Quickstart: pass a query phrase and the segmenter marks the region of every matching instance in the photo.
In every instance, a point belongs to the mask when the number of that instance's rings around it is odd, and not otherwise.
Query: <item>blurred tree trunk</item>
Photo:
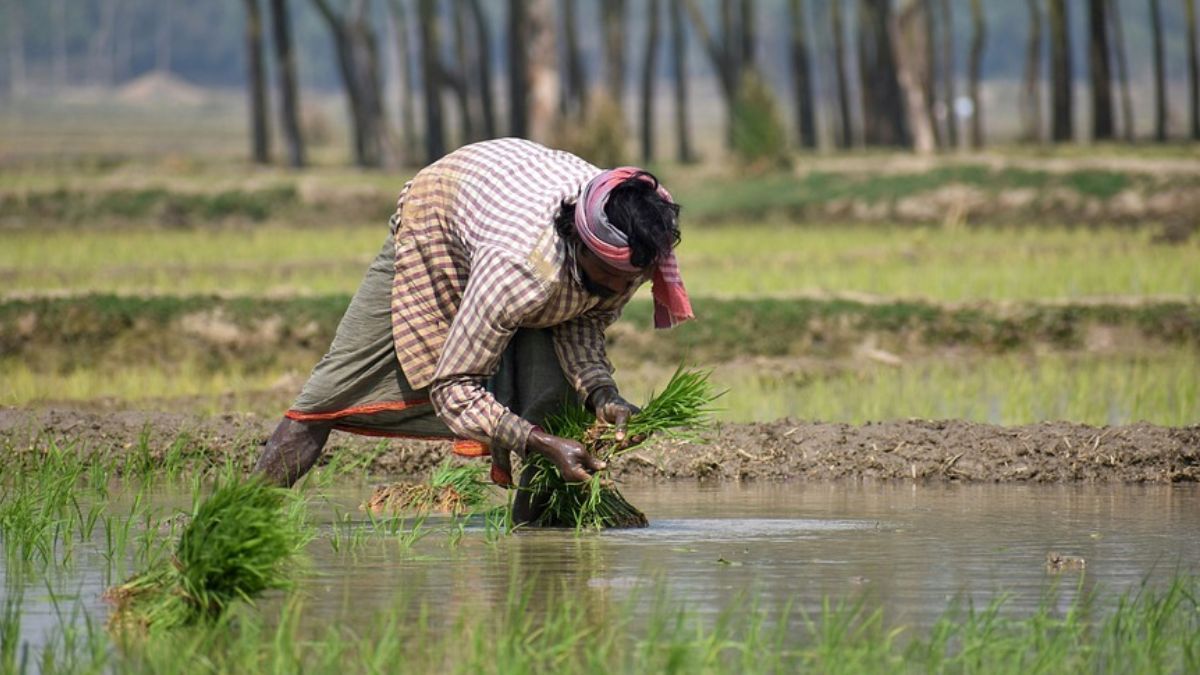
[[[439,60],[441,49],[438,21],[437,0],[418,0],[417,9],[417,18],[420,37],[420,48],[425,124],[425,137],[426,163],[432,163],[444,155],[446,151],[445,132],[441,97],[442,85],[442,70]]]
[[[288,162],[291,167],[300,168],[306,165],[305,149],[299,119],[298,89],[296,82],[296,67],[294,50],[292,45],[290,19],[288,15],[287,0],[269,0],[273,27],[273,39],[276,62],[276,73],[278,81],[280,108],[280,119],[288,149]]]
[[[530,0],[527,15],[528,38],[526,42],[529,51],[527,60],[529,91],[529,115],[528,130],[530,139],[545,144],[550,143],[560,101],[560,92],[554,26],[554,10],[552,0]]]
[[[1114,138],[1112,95],[1112,80],[1109,59],[1109,43],[1105,8],[1106,0],[1088,0],[1089,36],[1089,71],[1091,90],[1092,124],[1092,140],[1110,140]]]
[[[850,105],[844,41],[844,29],[842,17],[842,0],[830,0],[831,29],[833,34],[833,44],[836,88],[837,92],[839,123],[836,138],[836,146],[845,150],[853,145],[853,129]]]
[[[116,27],[113,33],[113,41],[112,62],[110,68],[114,82],[121,82],[129,79],[132,73],[132,68],[135,39],[135,22],[136,6],[131,6],[128,1],[120,3],[115,20]]]
[[[1107,13],[1114,49],[1115,59],[1120,87],[1121,106],[1123,125],[1123,136],[1126,141],[1132,143],[1135,138],[1135,122],[1129,79],[1124,36],[1118,0],[1106,0]]]
[[[171,68],[172,54],[171,41],[172,19],[172,8],[175,0],[158,0],[158,21],[156,39],[156,70],[160,72],[169,72]]]
[[[858,8],[859,29],[858,34],[859,65],[862,88],[864,131],[864,142],[868,145],[895,146],[909,146],[908,130],[905,123],[906,113],[900,87],[889,28],[892,20],[890,0],[860,0]]]
[[[1049,0],[1048,13],[1050,25],[1052,97],[1053,114],[1052,119],[1052,138],[1054,142],[1069,142],[1073,140],[1073,102],[1071,61],[1069,29],[1066,0]]]
[[[727,51],[725,55],[725,63],[728,69],[736,73],[740,73],[740,66],[744,53],[741,47],[743,36],[740,26],[741,13],[737,4],[738,0],[719,0],[719,10],[718,17],[720,34],[719,38]]]
[[[247,69],[247,79],[252,136],[252,156],[255,163],[266,164],[270,162],[269,132],[265,74],[262,19],[258,0],[242,0],[247,13],[245,30]]]
[[[677,160],[682,163],[691,163],[696,159],[691,145],[688,104],[687,46],[682,4],[683,0],[670,0],[671,46],[674,84]]]
[[[652,162],[655,156],[654,147],[655,136],[654,131],[654,105],[660,23],[660,0],[645,0],[647,11],[647,28],[642,75],[641,132],[642,160],[646,162]]]
[[[932,121],[935,145],[943,148],[945,141],[937,111],[938,94],[937,90],[938,76],[938,37],[935,5],[933,0],[922,0],[921,10],[924,18],[925,54],[923,55],[925,71],[922,75],[926,104],[928,108],[927,114]]]
[[[497,136],[497,129],[492,80],[492,67],[490,30],[487,19],[479,0],[467,0],[474,21],[476,38],[478,43],[476,72],[482,119],[482,131],[485,138],[493,138]]]
[[[454,36],[454,50],[456,61],[455,68],[451,69],[448,65],[443,65],[443,76],[453,92],[459,108],[460,139],[458,145],[463,145],[479,140],[476,122],[477,115],[474,109],[471,83],[472,61],[464,5],[461,0],[452,0],[450,10]]]
[[[1195,0],[1184,0],[1185,19],[1187,23],[1186,31],[1187,39],[1187,53],[1189,92],[1189,105],[1190,135],[1193,140],[1200,140],[1200,65],[1198,51]]]
[[[7,35],[9,78],[9,91],[11,96],[17,97],[25,93],[27,78],[25,56],[23,7],[20,0],[7,0]]]
[[[400,74],[400,84],[397,88],[401,131],[402,158],[405,163],[414,164],[419,153],[415,109],[416,89],[412,51],[412,46],[415,42],[409,19],[409,11],[406,0],[391,0],[388,4],[388,15],[393,25],[393,45]]]
[[[694,29],[717,74],[717,80],[722,97],[726,105],[726,146],[732,146],[733,134],[733,117],[741,83],[743,52],[740,45],[744,33],[737,27],[737,14],[734,10],[733,0],[722,0],[720,8],[721,36],[719,40],[711,31],[696,0],[684,0]]]
[[[1029,142],[1040,142],[1042,130],[1041,101],[1041,78],[1042,18],[1038,0],[1026,0],[1029,16],[1029,31],[1026,47],[1026,58],[1020,104],[1023,139]]]
[[[986,21],[983,11],[982,0],[971,0],[972,27],[972,38],[969,56],[969,94],[972,104],[972,118],[970,144],[973,148],[978,149],[982,147],[984,143],[983,107],[980,95],[980,87],[983,51],[986,43]]]
[[[754,68],[756,64],[757,44],[756,13],[754,0],[740,0],[740,28],[741,32],[740,43],[741,54],[740,59],[741,68]]]
[[[365,0],[352,0],[344,16],[335,12],[327,0],[312,0],[328,25],[334,38],[340,73],[347,96],[353,130],[354,162],[360,167],[374,168],[393,163],[385,145],[385,131],[376,39],[368,20],[369,3]]]
[[[626,30],[625,19],[625,0],[603,0],[601,6],[603,32],[605,55],[606,80],[608,93],[612,100],[621,108],[624,99],[625,75],[624,35]]]
[[[509,36],[509,103],[510,107],[509,126],[510,136],[525,137],[528,133],[528,71],[526,46],[528,42],[526,0],[508,0]]]
[[[562,0],[562,17],[564,41],[564,90],[562,98],[562,113],[566,116],[582,119],[587,112],[587,84],[580,51],[577,26],[577,0]]]
[[[888,27],[893,48],[898,79],[904,99],[904,107],[908,125],[912,132],[914,150],[920,155],[931,155],[936,149],[933,121],[926,96],[927,84],[925,80],[928,70],[925,58],[927,53],[926,44],[929,39],[925,32],[927,24],[923,15],[924,4],[916,0],[904,0],[890,20]]]
[[[1165,75],[1163,36],[1160,6],[1159,0],[1150,0],[1149,4],[1152,33],[1154,57],[1155,113],[1155,137],[1158,142],[1165,142],[1167,138],[1166,124],[1167,120],[1167,99]]]
[[[953,15],[950,0],[941,0],[941,55],[942,97],[947,107],[946,114],[946,131],[947,143],[950,148],[957,148],[959,136],[958,129],[958,118],[956,110],[956,102],[957,98],[955,78],[956,74],[956,61],[955,57]]]
[[[815,111],[815,97],[809,51],[805,3],[801,0],[789,0],[789,6],[791,22],[791,65],[795,102],[796,125],[800,145],[805,148],[813,149],[817,147],[817,141]]]
[[[55,88],[61,89],[66,86],[68,78],[67,20],[66,0],[52,0],[50,8],[51,14],[52,46],[53,50],[52,59],[52,80]]]
[[[113,41],[119,4],[118,0],[99,0],[99,13],[89,46],[89,58],[91,75],[94,82],[103,86],[113,86],[115,79],[115,51],[113,47]],[[20,0],[10,0],[12,7],[16,8],[16,18],[10,30],[10,49],[17,48],[13,55],[19,62],[13,61],[14,75],[19,68],[21,86],[24,86],[23,30],[13,38],[12,29],[21,27]]]
[[[746,63],[745,59],[746,53],[742,45],[747,37],[747,31],[741,27],[741,20],[745,18],[745,13],[739,10],[739,6],[735,6],[735,0],[721,0],[720,9],[720,22],[722,39],[725,43],[725,67],[730,73],[729,80],[735,84],[733,91],[735,99],[741,89],[740,84]]]

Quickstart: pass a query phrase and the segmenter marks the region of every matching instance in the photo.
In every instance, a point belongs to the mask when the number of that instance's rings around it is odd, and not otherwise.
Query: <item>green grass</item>
[[[984,165],[950,161],[930,168],[888,173],[866,165],[857,171],[830,171],[817,168],[797,177],[785,172],[758,177],[721,180],[721,189],[713,190],[686,172],[681,172],[679,185],[672,189],[689,216],[703,222],[721,222],[778,217],[805,220],[813,220],[831,203],[852,202],[868,206],[889,206],[902,199],[929,193],[950,186],[964,186],[993,197],[1004,191],[1033,190],[1034,201],[1030,208],[997,205],[995,209],[971,214],[975,221],[1020,222],[1020,216],[1036,214],[1043,205],[1038,201],[1058,190],[1065,190],[1084,198],[1107,200],[1130,188],[1144,194],[1164,185],[1195,185],[1197,180],[1192,176],[1157,177],[1147,173],[1113,171],[1104,169],[1082,168],[1056,172],[1022,167],[992,168]]]
[[[261,221],[286,207],[296,207],[298,199],[293,186],[277,186],[256,191],[224,190],[209,194],[171,192],[162,188],[130,189],[91,193],[62,190],[0,197],[0,206],[11,215],[17,213],[36,222],[45,221],[78,226],[86,223],[93,226],[100,220],[111,219],[125,222],[156,221],[182,226],[198,221],[205,222],[238,219]]]
[[[9,292],[76,291],[84,290],[145,293],[302,294],[352,293],[387,236],[386,217],[376,225],[314,229],[275,224],[252,228],[119,231],[63,230],[43,232],[22,230],[5,234],[6,244],[0,252],[0,273],[8,276],[6,287]]]
[[[714,385],[728,391],[719,401],[717,418],[730,421],[772,421],[782,418],[857,423],[893,419],[957,419],[1005,425],[1029,424],[1045,420],[1063,420],[1096,425],[1125,424],[1141,421],[1172,426],[1200,424],[1200,358],[1194,350],[1179,349],[1150,354],[1106,356],[1051,354],[930,359],[897,367],[861,362],[844,369],[827,369],[823,363],[806,367],[781,361],[729,364],[717,368],[713,376]],[[633,396],[648,389],[662,370],[645,369],[630,373],[617,372],[619,381]]]
[[[326,350],[349,299],[346,295],[288,299],[188,297],[143,298],[95,295],[76,298],[0,302],[0,371],[9,382],[0,402],[105,396],[148,398],[267,388],[275,384],[294,388]],[[640,298],[632,301],[610,334],[610,354],[625,368],[644,362],[709,363],[747,357],[843,358],[868,343],[913,359],[951,348],[990,353],[1034,349],[1077,350],[1098,342],[1117,352],[1150,351],[1169,345],[1195,345],[1200,331],[1200,304],[1168,302],[1122,305],[1021,304],[950,307],[908,301],[872,303],[847,300],[790,299],[724,300],[697,298],[693,304],[700,318],[669,331],[651,331],[651,304]]]
[[[87,515],[77,499],[76,487],[85,472],[85,465],[62,453],[56,445],[50,443],[42,461],[30,471],[17,471],[0,483],[0,537],[3,541],[6,562],[9,566],[38,561],[44,565],[50,565],[62,559],[63,547],[69,546],[76,535],[89,537],[96,520],[96,512],[89,508]]]
[[[272,390],[288,373],[272,370],[248,371],[234,364],[214,371],[193,361],[175,362],[168,370],[157,364],[127,365],[116,367],[76,368],[66,372],[46,371],[30,368],[26,362],[6,359],[0,362],[0,378],[4,378],[4,389],[0,396],[0,405],[17,406],[40,402],[95,401],[140,401],[148,403],[160,399],[195,397],[216,399],[221,396]],[[281,403],[296,393],[287,388],[280,396]],[[299,371],[293,371],[294,377],[300,377]]]
[[[1142,420],[1165,425],[1196,424],[1200,419],[1200,384],[1193,375],[1200,370],[1200,359],[1193,348],[1180,347],[1146,352],[1108,354],[1064,353],[952,354],[920,357],[895,368],[860,357],[776,359],[738,359],[718,365],[713,376],[714,387],[729,392],[719,401],[717,418],[729,421],[768,421],[784,417],[851,422],[898,418],[955,418],[1005,424],[1025,424],[1048,418],[1096,424],[1126,423]],[[113,369],[83,369],[64,374],[31,371],[19,366],[0,368],[6,386],[0,405],[26,406],[52,403],[105,401],[118,407],[147,407],[216,415],[235,409],[270,416],[279,414],[292,400],[305,373],[297,368],[289,373],[270,369],[251,374],[193,368],[169,371],[153,366]],[[643,398],[669,374],[663,362],[619,362],[618,380],[631,396]],[[294,383],[276,387],[282,381]]]
[[[151,505],[150,492],[165,483],[178,488],[183,471],[185,437],[181,436],[156,452],[145,435],[135,444],[126,444],[124,458],[104,453],[91,454],[78,443],[41,435],[24,445],[6,439],[0,443],[4,460],[0,461],[0,538],[5,554],[0,564],[10,591],[20,587],[26,577],[43,575],[54,578],[81,569],[99,571],[106,581],[121,573],[131,561],[144,564],[161,559],[168,546],[165,538],[175,527],[162,519],[158,508]],[[196,478],[214,471],[208,459],[192,466]]]
[[[942,301],[1073,299],[1100,296],[1200,296],[1200,275],[1195,273],[1195,261],[1200,255],[1200,237],[1177,247],[1154,244],[1153,233],[1142,230],[1092,229],[1059,227],[947,229],[912,227],[754,225],[685,229],[679,262],[690,293],[702,296],[754,296],[814,293],[863,293],[885,297]]]
[[[1200,296],[1200,275],[1195,274],[1194,261],[1200,254],[1200,236],[1178,246],[1155,244],[1152,231],[1055,227],[939,229],[918,227],[742,224],[714,227],[690,227],[685,218],[680,258],[685,280],[693,296],[790,296],[815,293],[863,293],[887,297],[944,301],[1069,299],[1102,296]],[[0,276],[8,293],[72,292],[274,294],[352,293],[386,237],[386,223],[353,225],[338,219],[332,227],[314,228],[275,222],[256,227],[179,230],[17,230],[5,233],[5,246],[0,248]]]
[[[170,638],[121,643],[121,649],[111,649],[113,640],[91,621],[81,626],[56,625],[48,648],[29,654],[44,672],[278,672],[343,673],[348,671],[386,672],[400,665],[415,672],[494,673],[531,672],[600,672],[726,673],[809,672],[840,673],[932,672],[1044,673],[1107,672],[1140,673],[1193,672],[1200,667],[1200,581],[1181,575],[1163,587],[1146,586],[1107,600],[1086,594],[1068,603],[1051,591],[1036,610],[1014,613],[1003,596],[983,608],[951,600],[943,616],[927,629],[896,625],[861,598],[827,598],[819,612],[763,611],[745,598],[728,603],[716,616],[704,616],[693,607],[674,601],[668,589],[643,588],[650,608],[639,616],[636,601],[616,606],[601,617],[593,615],[587,602],[566,587],[548,599],[543,610],[530,605],[527,582],[514,574],[507,599],[489,609],[467,600],[449,625],[435,625],[402,603],[373,617],[367,630],[351,630],[335,623],[314,629],[305,618],[308,609],[302,597],[292,595],[278,611],[264,617],[244,607],[215,623],[178,631]],[[19,666],[16,647],[0,651],[8,671]],[[6,628],[21,623],[19,608],[6,614]]]

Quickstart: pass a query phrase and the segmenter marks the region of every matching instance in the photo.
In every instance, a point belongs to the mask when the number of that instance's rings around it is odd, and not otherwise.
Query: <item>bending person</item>
[[[620,397],[605,350],[605,333],[643,281],[652,279],[656,328],[666,328],[693,317],[673,251],[679,240],[678,207],[652,174],[630,167],[602,171],[574,155],[518,139],[500,139],[462,147],[419,172],[402,190],[387,239],[340,322],[333,343],[266,444],[255,469],[281,485],[291,485],[315,464],[332,430],[383,436],[454,439],[459,455],[491,455],[493,481],[511,487],[511,454],[540,453],[550,459],[570,482],[583,480],[604,466],[578,442],[548,434],[537,425],[575,394],[602,420],[617,426],[619,436],[635,407]],[[529,519],[529,496],[518,493],[516,517]]]

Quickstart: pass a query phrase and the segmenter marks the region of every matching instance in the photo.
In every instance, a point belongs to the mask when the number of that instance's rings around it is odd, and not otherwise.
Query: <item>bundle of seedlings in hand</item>
[[[436,467],[427,483],[400,482],[377,486],[363,508],[377,514],[410,511],[425,513],[432,511],[457,515],[469,513],[487,504],[490,488],[486,467],[479,464],[453,465],[448,461]]]
[[[304,503],[287,490],[266,485],[258,478],[234,478],[216,487],[209,498],[197,504],[172,556],[122,584],[108,589],[104,597],[116,606],[109,620],[114,630],[137,629],[148,631],[174,628],[217,618],[237,599],[250,600],[266,590],[285,588],[290,585],[289,564],[311,538],[311,530],[304,522]]]
[[[707,424],[716,395],[712,390],[707,372],[685,371],[681,368],[676,371],[662,392],[652,398],[643,409],[627,421],[625,442],[617,442],[615,428],[600,422],[581,405],[570,405],[546,422],[547,433],[581,441],[593,456],[608,462],[636,448],[653,434],[679,435],[684,429],[695,428]],[[646,527],[649,523],[644,514],[625,499],[603,470],[583,484],[568,484],[551,461],[539,455],[532,455],[528,458],[535,470],[527,488],[545,502],[545,507],[532,524],[549,527],[610,528]]]

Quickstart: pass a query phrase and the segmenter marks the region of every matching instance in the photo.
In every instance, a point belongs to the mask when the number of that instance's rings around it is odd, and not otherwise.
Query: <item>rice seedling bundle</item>
[[[547,432],[582,442],[592,455],[609,462],[635,449],[651,435],[680,435],[708,423],[712,410],[711,405],[717,396],[713,391],[706,372],[689,371],[679,368],[660,394],[654,395],[641,411],[630,418],[626,428],[626,439],[636,439],[635,443],[617,443],[614,427],[599,422],[581,404],[569,405],[545,422]],[[546,507],[532,524],[549,527],[602,528],[646,527],[649,523],[644,514],[625,499],[605,471],[598,472],[582,484],[568,484],[551,461],[539,455],[530,455],[529,460],[535,469],[528,488],[538,495],[547,495]]]
[[[311,538],[311,530],[304,522],[304,503],[287,490],[267,485],[256,478],[233,478],[217,486],[207,499],[197,504],[172,556],[124,583],[107,590],[104,597],[115,605],[109,624],[114,629],[166,630],[217,618],[236,600],[251,600],[266,590],[285,588],[290,585],[289,565]]]
[[[377,514],[410,511],[425,513],[432,511],[457,515],[469,513],[487,504],[490,491],[490,483],[485,466],[478,464],[454,465],[446,461],[434,470],[428,483],[399,482],[376,487],[364,508]]]

